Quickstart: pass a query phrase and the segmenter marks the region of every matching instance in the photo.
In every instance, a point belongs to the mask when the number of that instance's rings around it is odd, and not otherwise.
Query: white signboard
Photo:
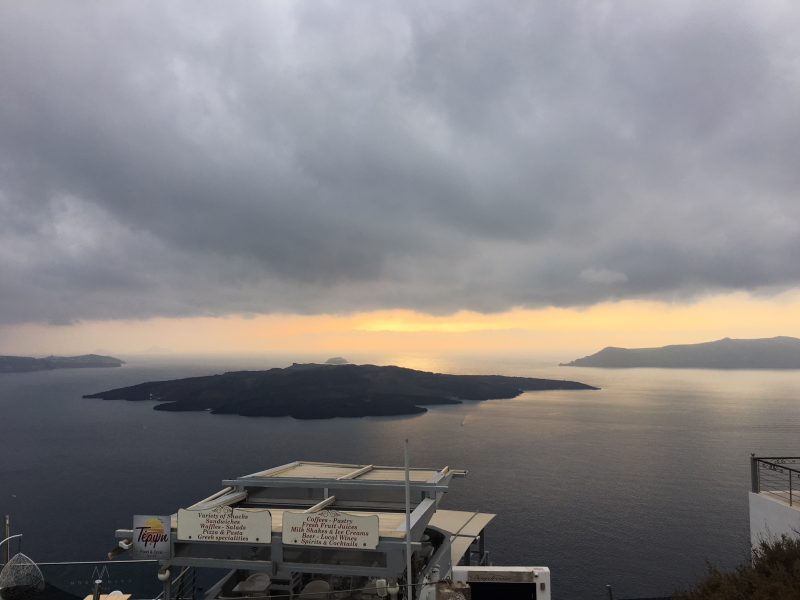
[[[325,510],[313,513],[285,512],[283,516],[283,545],[303,545],[361,549],[375,549],[379,541],[379,520],[377,515],[358,516],[333,510]]]
[[[146,560],[151,559],[170,559],[170,542],[171,520],[169,516],[134,515],[133,520],[133,533],[131,553],[134,558]]]
[[[272,524],[271,513],[265,509],[237,509],[226,506],[221,506],[210,509],[202,510],[179,509],[178,513],[177,538],[182,541],[203,541],[266,544],[271,543]]]

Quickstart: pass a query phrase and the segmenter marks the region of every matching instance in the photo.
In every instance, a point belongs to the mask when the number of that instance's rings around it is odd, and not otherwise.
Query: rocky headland
[[[19,356],[0,356],[0,373],[13,373],[72,368],[96,368],[119,367],[123,365],[124,361],[113,357],[93,354],[76,356],[50,356],[43,358],[38,358]]]
[[[596,353],[560,366],[570,366],[610,368],[632,368],[641,367],[664,368],[731,369],[800,369],[800,339],[792,337],[780,336],[771,338],[755,339],[736,339],[726,338],[715,341],[695,344],[673,345],[655,348],[641,348],[631,349],[615,347],[607,347]]]

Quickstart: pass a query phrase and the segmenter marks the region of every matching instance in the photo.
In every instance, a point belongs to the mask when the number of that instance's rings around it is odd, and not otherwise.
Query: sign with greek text
[[[271,513],[265,509],[238,509],[227,506],[220,506],[215,508],[199,510],[183,509],[178,510],[177,539],[183,541],[204,541],[238,543],[265,544],[271,543],[272,525]]]
[[[333,510],[325,510],[313,513],[285,512],[283,516],[283,545],[302,545],[360,549],[375,549],[379,541],[379,520],[377,515],[358,516]]]
[[[133,532],[131,553],[133,558],[147,560],[161,560],[170,558],[170,542],[171,520],[169,516],[134,515],[133,520]]]

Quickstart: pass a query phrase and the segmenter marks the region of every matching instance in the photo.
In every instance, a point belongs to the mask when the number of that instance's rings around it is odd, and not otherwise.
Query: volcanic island
[[[425,406],[459,404],[463,401],[476,401],[513,398],[527,391],[562,390],[597,390],[594,386],[572,381],[490,375],[456,375],[427,372],[394,366],[310,364],[295,364],[289,367],[257,371],[235,371],[222,374],[164,381],[154,381],[87,395],[83,397],[109,400],[156,401],[155,410],[168,411],[208,411],[215,414],[235,414],[245,416],[293,417],[297,419],[321,419],[341,417],[412,415],[427,412]]]

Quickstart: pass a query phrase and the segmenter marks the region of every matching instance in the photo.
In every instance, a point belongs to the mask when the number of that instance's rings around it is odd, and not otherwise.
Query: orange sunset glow
[[[32,353],[77,353],[101,350],[124,354],[156,353],[209,354],[279,352],[283,354],[353,354],[366,359],[401,352],[431,354],[525,353],[561,360],[591,353],[605,346],[643,347],[677,343],[694,343],[726,337],[750,338],[800,334],[800,292],[794,291],[766,299],[742,293],[715,296],[693,303],[668,303],[634,300],[599,304],[585,309],[565,308],[520,309],[491,314],[463,311],[448,315],[432,315],[406,310],[386,310],[340,315],[279,315],[173,318],[115,321],[88,321],[67,325],[24,324],[2,327],[2,350]]]

